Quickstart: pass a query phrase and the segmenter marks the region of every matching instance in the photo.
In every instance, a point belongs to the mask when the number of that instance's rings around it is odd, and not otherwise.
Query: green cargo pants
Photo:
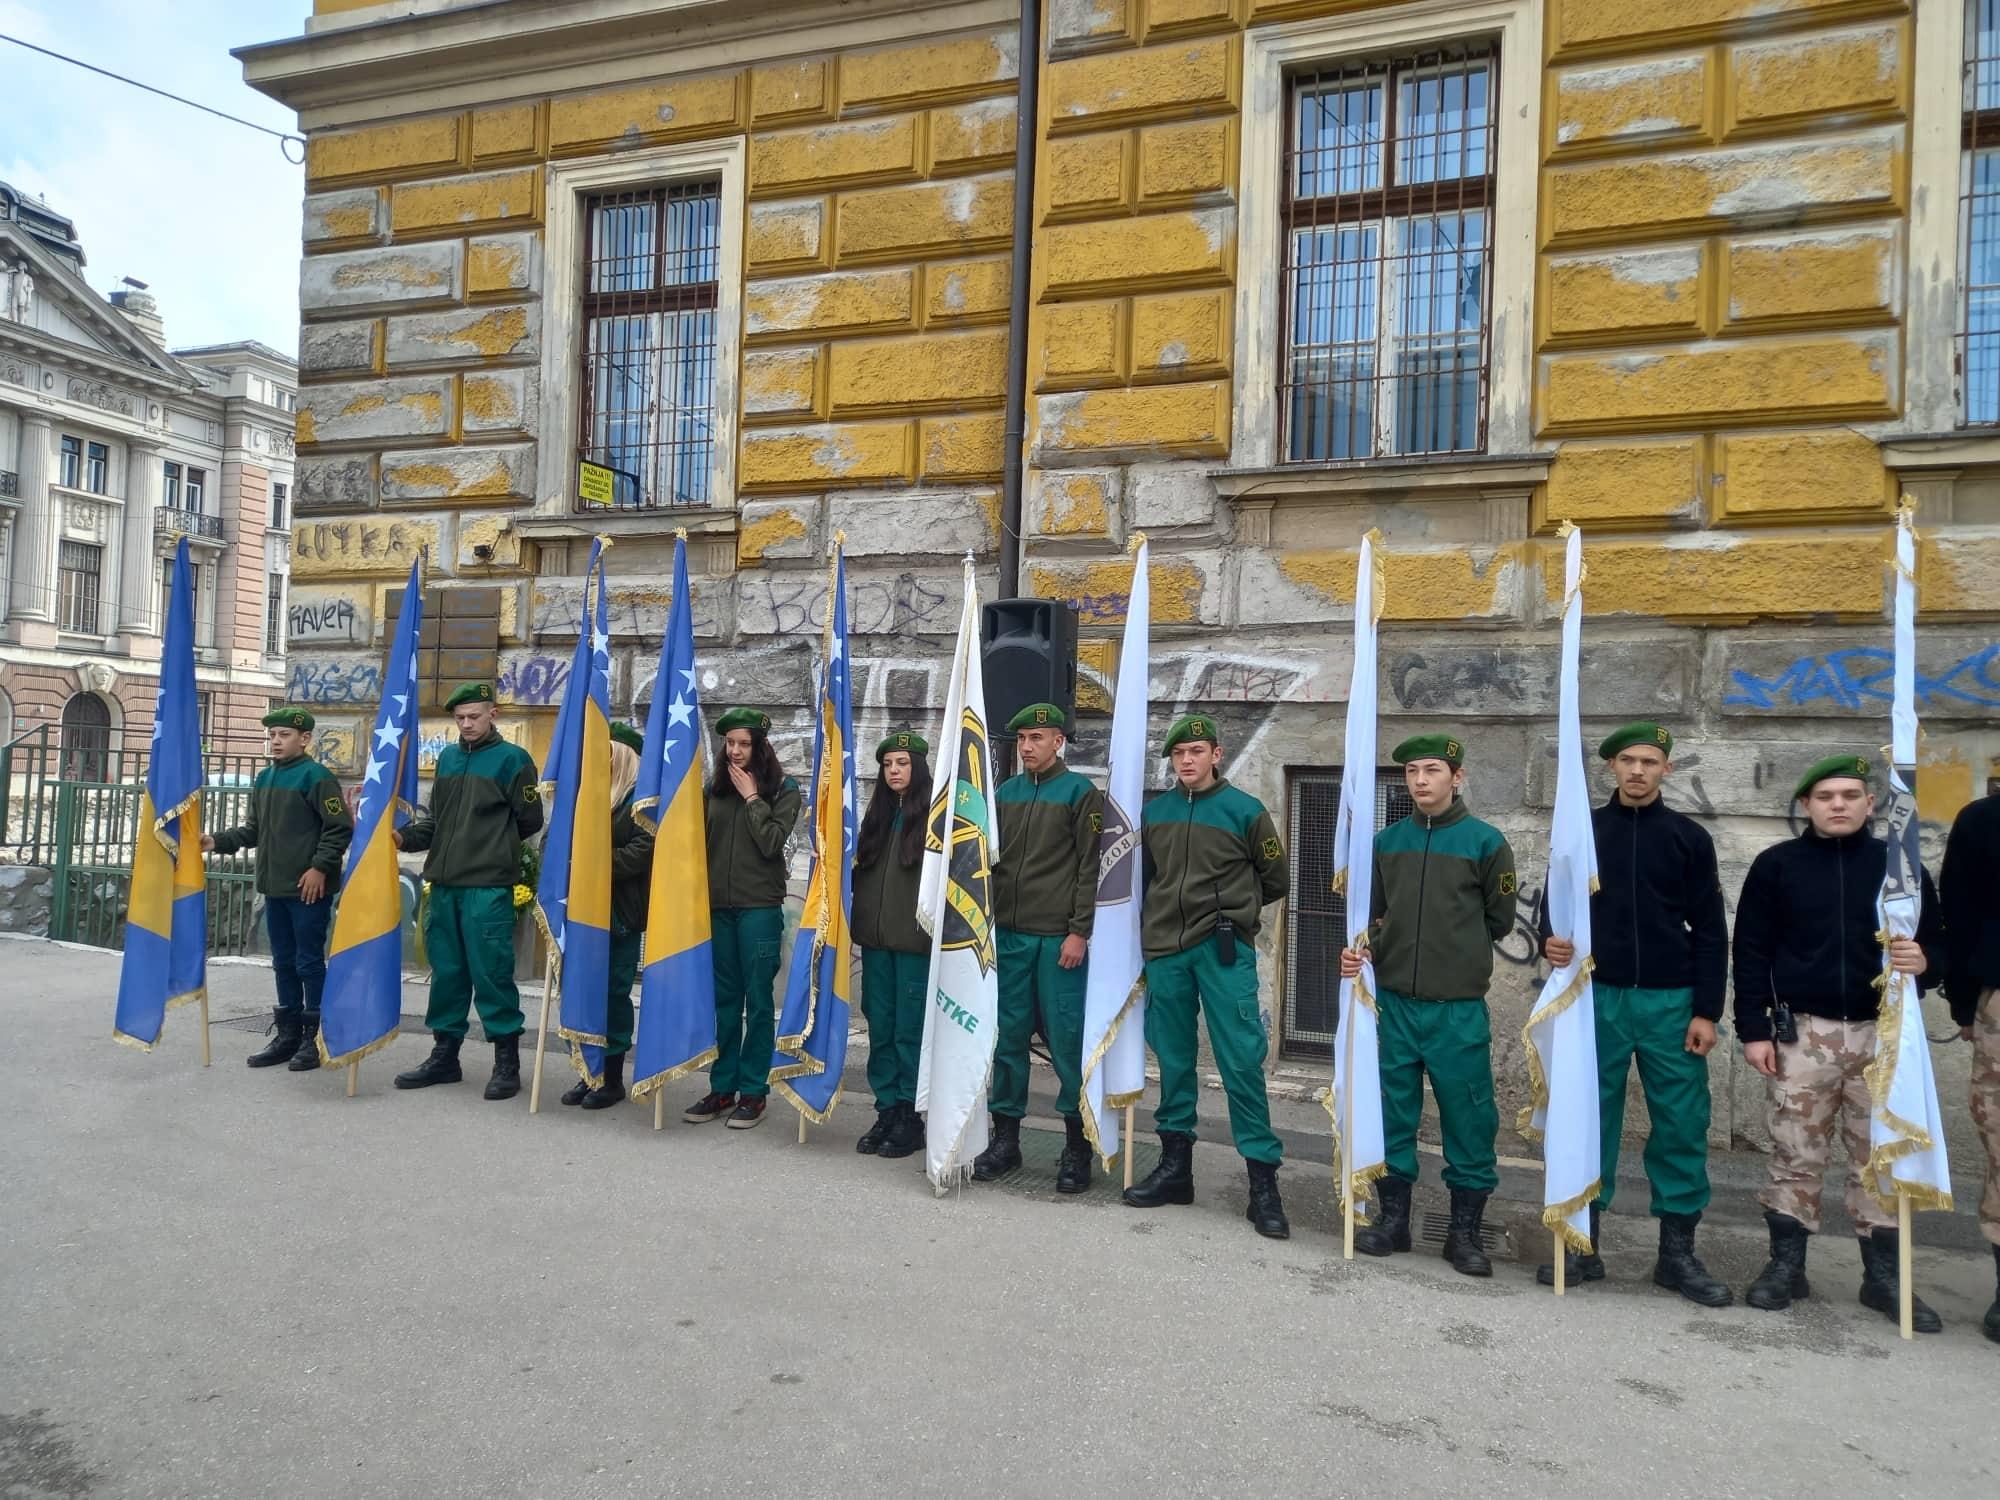
[[[775,1042],[774,985],[779,968],[784,922],[781,906],[711,910],[718,1055],[710,1070],[711,1090],[717,1093],[766,1097]]]
[[[1706,1058],[1685,1051],[1685,1037],[1693,1012],[1693,991],[1687,988],[1669,990],[1599,985],[1594,986],[1597,1053],[1600,1077],[1601,1183],[1597,1206],[1609,1209],[1614,1196],[1631,1060],[1636,1057],[1649,1117],[1649,1134],[1643,1158],[1650,1187],[1652,1216],[1701,1213],[1711,1199],[1706,1167],[1711,1102]]]
[[[1198,1116],[1197,1021],[1205,1006],[1211,1049],[1223,1081],[1234,1144],[1245,1160],[1276,1165],[1282,1160],[1282,1145],[1271,1129],[1263,1066],[1268,1052],[1268,1034],[1259,1004],[1257,964],[1249,941],[1239,938],[1237,962],[1223,966],[1211,938],[1181,953],[1144,962],[1147,991],[1145,1037],[1159,1064],[1161,1081],[1155,1116],[1157,1130],[1195,1136]]]
[[[1029,1077],[1029,1040],[1038,1023],[1047,1042],[1058,1081],[1057,1111],[1064,1116],[1076,1116],[1081,1078],[1083,1017],[1088,963],[1064,970],[1058,961],[1064,938],[1027,934],[997,926],[998,1012],[990,1107],[993,1115],[1018,1119],[1026,1114]]]
[[[914,1103],[924,1026],[930,955],[875,948],[862,949],[863,979],[862,1005],[869,1036],[867,1079],[878,1110]]]
[[[1428,1073],[1438,1103],[1445,1161],[1443,1180],[1449,1188],[1489,1192],[1498,1185],[1496,1145],[1499,1122],[1492,1075],[1490,1020],[1484,999],[1419,1002],[1383,988],[1378,995],[1378,1035],[1384,1138],[1388,1171],[1412,1184],[1420,1177],[1415,1143],[1422,1112],[1424,1075]]]
[[[621,1055],[630,1052],[634,1022],[632,992],[644,947],[644,932],[614,932],[611,937],[608,971],[606,1056]]]
[[[424,931],[425,948],[433,969],[425,1024],[433,1033],[463,1039],[469,1031],[469,1013],[475,997],[484,1034],[490,1040],[522,1033],[524,1019],[514,975],[515,912],[510,887],[453,887],[433,884],[428,893]]]

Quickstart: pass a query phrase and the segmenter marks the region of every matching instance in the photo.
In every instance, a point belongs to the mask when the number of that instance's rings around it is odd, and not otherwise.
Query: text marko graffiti
[[[1780,658],[1770,649],[1747,645],[1731,656],[1722,705],[1725,711],[1775,713],[1834,710],[1879,712],[1890,704],[1892,693],[1893,657],[1888,647],[1861,646]],[[1914,685],[1919,712],[1946,716],[1981,716],[2000,709],[2000,641],[1965,649],[1957,642],[1941,668],[1932,670],[1920,656]],[[1759,657],[1773,655],[1769,665]]]

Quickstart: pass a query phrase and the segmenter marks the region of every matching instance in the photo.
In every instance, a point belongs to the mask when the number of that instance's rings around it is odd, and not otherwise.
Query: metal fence
[[[86,759],[65,755],[58,727],[44,724],[0,746],[0,855],[14,862],[45,866],[54,873],[50,937],[122,950],[133,854],[148,758],[147,751],[101,750]],[[259,906],[254,889],[254,851],[207,857],[209,951],[222,954],[246,954],[254,944]],[[203,827],[209,832],[239,824],[247,818],[252,783],[265,758],[255,754],[212,754],[204,757]]]

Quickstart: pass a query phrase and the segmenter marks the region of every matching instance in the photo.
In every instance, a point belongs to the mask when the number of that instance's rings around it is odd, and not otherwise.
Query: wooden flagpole
[[[1344,1205],[1343,1258],[1350,1261],[1354,1258],[1355,1218],[1351,1165],[1354,1082],[1353,1073],[1353,1036],[1355,1017],[1351,1012],[1348,1017],[1343,1041],[1346,1063],[1345,1074],[1348,1084],[1343,1103],[1345,1118],[1340,1135],[1340,1147],[1335,1166],[1339,1174],[1338,1189]],[[1354,1009],[1358,1009],[1358,998],[1354,1003]]]
[[[1129,1190],[1134,1184],[1133,1138],[1136,1104],[1128,1102],[1124,1107],[1122,1154],[1123,1160],[1123,1187]]]
[[[359,1060],[357,1059],[348,1064],[347,1068],[346,1089],[346,1097],[355,1098],[358,1082],[358,1074]]]
[[[1914,1339],[1913,1313],[1914,1297],[1911,1270],[1912,1248],[1912,1218],[1910,1197],[1906,1192],[1899,1190],[1897,1197],[1898,1207],[1898,1261],[1900,1334],[1904,1340]]]
[[[664,1121],[664,1094],[663,1089],[656,1089],[655,1095],[654,1123],[653,1128],[658,1131],[663,1129]]]
[[[534,1060],[531,1091],[530,1114],[538,1113],[543,1070],[544,1048],[548,1026],[551,984],[553,968],[553,949],[545,963],[543,991]]]
[[[205,983],[199,998],[200,1015],[201,1055],[202,1066],[207,1069],[211,1064],[211,1040],[209,1034],[209,1006]]]
[[[798,1113],[798,1130],[797,1143],[802,1146],[806,1143],[807,1133],[807,1117],[801,1109]]]
[[[1561,1297],[1566,1294],[1566,1244],[1560,1230],[1552,1231],[1554,1251],[1554,1291],[1556,1296]]]

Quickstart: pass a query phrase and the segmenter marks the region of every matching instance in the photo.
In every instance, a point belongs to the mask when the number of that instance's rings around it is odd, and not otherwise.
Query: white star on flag
[[[378,748],[384,748],[395,744],[399,737],[399,731],[394,725],[384,724],[375,731],[375,738]]]
[[[365,780],[369,783],[373,783],[381,779],[382,774],[388,765],[388,761],[384,759],[371,759]]]
[[[670,728],[678,728],[690,723],[692,711],[682,695],[677,695],[669,706]]]

